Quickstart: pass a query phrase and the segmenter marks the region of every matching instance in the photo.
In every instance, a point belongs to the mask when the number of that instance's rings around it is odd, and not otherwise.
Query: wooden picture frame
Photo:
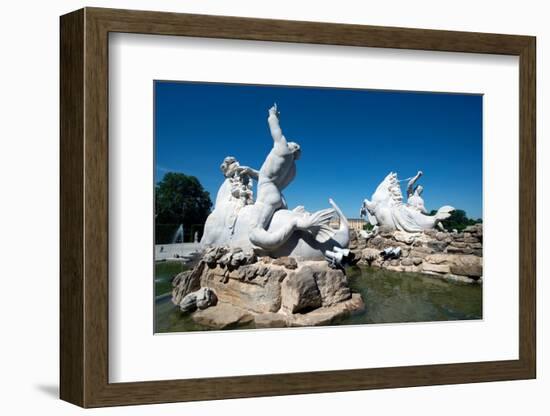
[[[536,253],[536,237],[535,60],[536,42],[534,37],[522,36],[336,24],[92,8],[85,8],[60,17],[60,60],[61,72],[60,111],[61,151],[60,280],[60,395],[62,399],[83,407],[92,407],[343,391],[536,378],[536,372]],[[519,302],[519,359],[515,360],[281,374],[126,383],[109,383],[108,372],[108,34],[114,32],[303,43],[509,55],[519,56],[520,183]]]

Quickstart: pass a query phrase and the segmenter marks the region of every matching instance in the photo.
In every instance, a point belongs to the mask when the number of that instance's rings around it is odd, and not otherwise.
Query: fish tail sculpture
[[[437,223],[444,220],[450,217],[452,212],[455,210],[454,207],[447,205],[440,207],[435,215],[435,219]]]
[[[333,230],[334,234],[331,238],[333,243],[336,243],[329,249],[324,252],[325,257],[333,267],[342,267],[343,263],[353,258],[354,256],[348,248],[349,242],[349,222],[341,210],[333,200],[329,198],[329,202],[338,216],[340,221],[340,225],[337,231]]]
[[[331,197],[329,200],[329,202],[338,216],[340,221],[340,225],[338,229],[333,236],[333,239],[339,243],[341,247],[347,247],[349,243],[349,223],[346,217],[343,213],[339,207]]]
[[[307,231],[311,232],[315,237],[318,242],[323,243],[327,241],[332,238],[336,234],[335,230],[330,227],[329,223],[335,212],[334,209],[327,208],[314,213],[310,215],[309,222],[312,224],[308,226]]]
[[[295,213],[294,218],[290,218],[288,222],[275,230],[266,230],[260,227],[254,227],[250,232],[249,237],[251,242],[256,246],[265,250],[274,249],[285,243],[294,232],[298,230],[304,231],[310,233],[318,242],[323,243],[329,240],[335,235],[335,231],[328,225],[335,212],[332,208],[327,208],[311,214],[304,211]]]

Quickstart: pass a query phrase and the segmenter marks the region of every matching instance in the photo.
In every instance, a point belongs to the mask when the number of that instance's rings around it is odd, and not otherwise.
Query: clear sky
[[[424,200],[428,211],[447,204],[466,211],[470,218],[482,217],[482,96],[476,95],[319,88],[196,83],[157,81],[155,85],[155,121],[156,181],[160,180],[167,171],[180,172],[197,177],[214,200],[218,189],[224,179],[219,167],[225,156],[235,156],[241,164],[259,169],[273,144],[267,123],[268,109],[276,102],[281,113],[280,123],[287,140],[299,143],[302,149],[302,157],[297,162],[297,176],[284,192],[290,209],[302,204],[310,211],[328,207],[328,198],[332,197],[349,218],[357,218],[362,201],[365,197],[369,198],[389,171],[397,171],[399,179],[406,179],[421,170],[425,173],[418,183],[424,186]],[[402,182],[402,192],[406,195],[406,182]]]

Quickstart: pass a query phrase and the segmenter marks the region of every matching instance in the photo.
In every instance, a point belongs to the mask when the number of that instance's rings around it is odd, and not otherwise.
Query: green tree
[[[373,225],[368,222],[364,224],[362,228],[363,230],[371,232],[374,227]]]
[[[190,229],[192,225],[200,224],[204,224],[212,206],[209,193],[203,187],[197,178],[180,173],[168,172],[163,178],[155,187],[155,224],[183,224],[184,229]]]
[[[464,230],[467,226],[483,222],[480,218],[475,220],[467,217],[466,212],[460,209],[457,209],[452,212],[450,217],[442,222],[442,224],[447,230],[451,230],[455,229],[460,232]],[[435,215],[437,211],[436,210],[432,210],[429,215]]]

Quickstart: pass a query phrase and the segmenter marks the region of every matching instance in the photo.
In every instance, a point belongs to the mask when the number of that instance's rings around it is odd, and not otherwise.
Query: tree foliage
[[[363,225],[362,229],[369,232],[373,230],[374,226],[368,222]]]
[[[212,206],[209,193],[203,187],[197,178],[180,173],[168,172],[164,177],[155,187],[155,203],[156,215],[155,220],[156,224],[183,224],[184,228],[188,229],[193,225],[200,224],[204,224]]]
[[[450,231],[454,229],[460,232],[464,230],[467,226],[482,222],[482,219],[474,219],[468,218],[465,211],[460,209],[457,209],[452,212],[450,217],[447,219],[442,221],[442,225],[446,228],[445,229]],[[432,210],[429,215],[434,215],[438,212],[436,210]]]

